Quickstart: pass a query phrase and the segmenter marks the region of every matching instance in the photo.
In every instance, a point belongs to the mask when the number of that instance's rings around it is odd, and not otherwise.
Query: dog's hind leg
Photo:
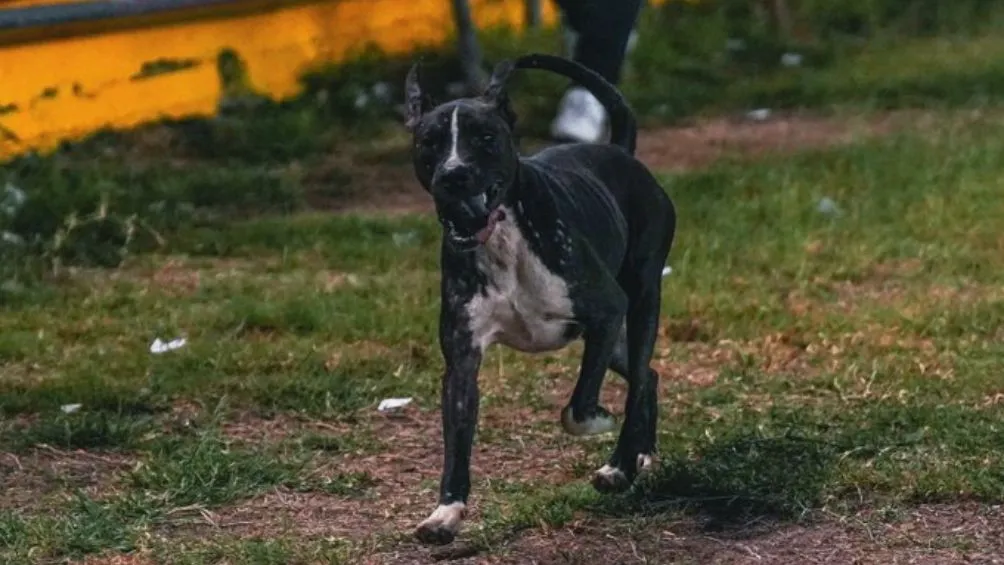
[[[568,404],[561,412],[561,423],[564,430],[571,435],[581,436],[605,433],[616,429],[616,421],[610,413],[599,405],[599,395],[606,372],[617,355],[617,349],[622,341],[622,329],[627,305],[627,298],[612,276],[605,276],[610,280],[589,291],[594,294],[590,302],[589,315],[581,320],[585,327],[584,338],[585,344],[579,377]]]
[[[629,298],[627,317],[627,342],[628,364],[627,369],[628,393],[625,405],[625,418],[616,447],[607,464],[597,471],[593,479],[594,488],[602,492],[615,492],[628,488],[639,473],[650,467],[655,449],[658,411],[658,374],[650,366],[658,331],[661,296],[662,269],[671,246],[673,232],[662,229],[649,234],[648,241],[638,247],[650,250],[640,260],[632,261],[622,273],[622,282]]]
[[[618,375],[626,379],[628,378],[629,362],[627,342],[627,329],[625,323],[620,330],[620,335],[609,365],[609,369]]]

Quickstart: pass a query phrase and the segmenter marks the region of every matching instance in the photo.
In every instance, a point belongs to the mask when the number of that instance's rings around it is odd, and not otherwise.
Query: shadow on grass
[[[809,510],[819,506],[825,486],[832,475],[839,451],[835,445],[823,440],[786,436],[766,438],[748,434],[715,444],[695,458],[681,455],[665,459],[656,474],[625,498],[603,500],[597,510],[602,514],[614,517],[641,517],[677,513],[695,515],[704,531],[723,531],[762,522],[779,523],[800,518]]]

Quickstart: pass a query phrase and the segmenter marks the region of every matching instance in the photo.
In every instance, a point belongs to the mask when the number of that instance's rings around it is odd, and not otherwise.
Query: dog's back
[[[552,194],[560,215],[572,219],[574,224],[595,228],[583,234],[603,257],[606,264],[616,271],[632,239],[652,220],[660,224],[669,221],[671,233],[675,232],[675,210],[671,200],[648,169],[634,157],[637,135],[636,121],[628,104],[618,89],[595,72],[571,60],[546,54],[529,54],[516,60],[515,68],[537,69],[551,71],[571,79],[588,89],[604,105],[610,117],[610,142],[606,144],[590,143],[563,144],[547,148],[522,160],[526,174],[537,176],[540,188],[546,187]],[[621,234],[621,241],[612,241],[609,234]]]

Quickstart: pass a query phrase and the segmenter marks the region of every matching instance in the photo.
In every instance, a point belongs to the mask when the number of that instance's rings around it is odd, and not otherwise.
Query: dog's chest
[[[487,242],[478,252],[477,266],[488,280],[483,293],[476,294],[467,307],[475,342],[484,348],[494,343],[500,343],[524,352],[540,352],[558,349],[568,344],[575,336],[575,322],[567,282],[549,270],[530,249],[511,212],[506,210],[507,219],[499,223]]]

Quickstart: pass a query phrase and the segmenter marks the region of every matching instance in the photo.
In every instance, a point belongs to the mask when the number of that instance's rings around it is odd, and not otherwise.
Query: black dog
[[[524,352],[556,351],[581,336],[585,341],[580,373],[571,399],[560,415],[562,426],[569,434],[582,435],[612,431],[617,426],[612,416],[599,405],[599,392],[608,367],[625,378],[629,386],[624,421],[614,453],[593,478],[593,486],[604,493],[625,490],[650,463],[656,440],[658,374],[650,367],[659,320],[662,272],[675,235],[676,214],[672,202],[649,171],[633,156],[637,130],[629,106],[615,87],[585,67],[561,57],[533,54],[498,64],[482,97],[455,100],[431,108],[419,85],[417,64],[406,80],[407,125],[414,135],[413,162],[418,181],[433,196],[439,221],[443,224],[440,341],[446,368],[442,383],[442,414],[445,454],[438,508],[416,529],[416,537],[427,543],[450,543],[460,528],[470,489],[469,465],[479,406],[477,378],[485,350],[496,342]],[[611,144],[559,144],[528,158],[520,157],[514,136],[515,118],[506,93],[506,81],[516,68],[538,68],[562,74],[589,89],[611,113]]]

